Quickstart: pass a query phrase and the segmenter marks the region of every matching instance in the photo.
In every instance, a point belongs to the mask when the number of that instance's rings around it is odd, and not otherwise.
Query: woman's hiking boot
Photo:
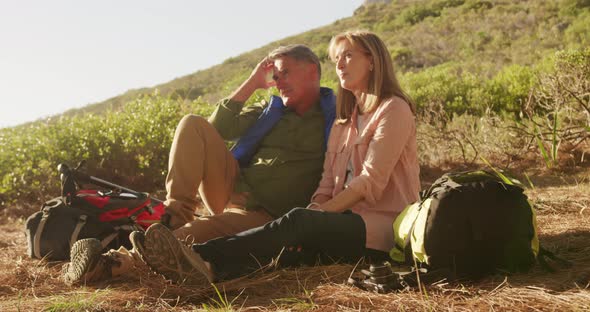
[[[166,278],[178,284],[206,286],[215,279],[210,269],[198,253],[196,253],[176,238],[172,232],[164,225],[156,223],[148,228],[145,235],[144,255],[145,261],[152,269]]]
[[[64,265],[62,269],[62,277],[65,283],[69,285],[99,281],[111,278],[113,266],[119,266],[120,262],[116,258],[114,254],[110,253],[102,254],[103,247],[99,239],[91,238],[79,240],[73,244],[70,253],[70,262]]]

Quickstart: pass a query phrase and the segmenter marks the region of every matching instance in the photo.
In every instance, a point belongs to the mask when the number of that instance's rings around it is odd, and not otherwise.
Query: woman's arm
[[[336,152],[338,145],[338,139],[336,138],[340,136],[341,126],[334,124],[331,129],[324,160],[322,176],[317,188],[311,198],[312,203],[322,204],[332,198],[333,191],[334,187],[334,179],[333,164],[335,157]]]

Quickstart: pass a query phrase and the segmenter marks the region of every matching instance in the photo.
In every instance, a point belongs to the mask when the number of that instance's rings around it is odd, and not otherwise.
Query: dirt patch
[[[51,309],[58,311],[182,311],[200,309],[212,310],[218,308],[251,311],[297,310],[338,311],[452,310],[457,311],[492,310],[532,310],[547,311],[590,310],[590,184],[586,181],[557,177],[549,183],[536,176],[532,180],[535,187],[527,190],[528,197],[536,205],[541,244],[574,264],[570,269],[554,264],[558,272],[550,273],[537,266],[528,274],[501,275],[491,276],[480,281],[468,283],[441,283],[410,290],[386,294],[367,292],[348,286],[344,282],[353,270],[351,265],[339,265],[268,271],[234,281],[201,287],[185,287],[171,284],[152,272],[136,272],[99,284],[71,287],[60,281],[62,263],[34,260],[27,256],[22,217],[4,217],[0,223],[0,294],[0,311],[33,311]],[[433,178],[437,174],[431,170]]]

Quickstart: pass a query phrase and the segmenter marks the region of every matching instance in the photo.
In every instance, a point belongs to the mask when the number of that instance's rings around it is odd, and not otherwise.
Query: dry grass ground
[[[543,245],[574,264],[571,268],[559,268],[556,273],[545,272],[538,266],[528,273],[509,276],[492,276],[478,282],[462,283],[442,283],[426,286],[422,292],[418,289],[386,294],[379,294],[360,290],[343,284],[353,269],[348,264],[272,271],[239,280],[201,288],[176,286],[167,282],[153,273],[139,272],[101,284],[70,287],[59,281],[61,264],[29,259],[26,255],[26,244],[23,231],[23,217],[36,207],[16,211],[5,209],[0,220],[0,311],[186,311],[203,310],[218,311],[233,310],[256,311],[297,310],[342,311],[439,311],[443,310],[460,311],[590,311],[590,169],[575,172],[539,171],[535,174],[529,174],[532,184],[527,193],[537,207],[540,238]],[[438,175],[439,170],[423,171],[425,184]]]

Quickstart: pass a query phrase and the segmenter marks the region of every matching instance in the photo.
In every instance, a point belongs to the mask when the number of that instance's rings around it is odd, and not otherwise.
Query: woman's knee
[[[309,222],[309,220],[319,213],[321,213],[320,211],[312,210],[305,208],[301,208],[297,207],[299,208],[294,208],[284,215],[283,217],[291,222],[295,223],[304,222]]]
[[[305,208],[297,207],[292,209],[286,214],[300,218],[304,218],[308,216],[314,212],[318,212],[316,211]]]

